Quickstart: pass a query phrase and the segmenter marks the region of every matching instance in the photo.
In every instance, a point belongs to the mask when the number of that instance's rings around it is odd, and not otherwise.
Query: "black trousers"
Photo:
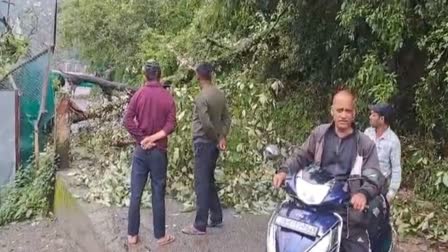
[[[201,231],[206,231],[207,224],[210,210],[210,220],[213,222],[222,222],[222,209],[215,182],[214,174],[217,160],[219,156],[219,149],[215,143],[204,143],[200,142],[198,143],[194,143],[195,165],[194,176],[195,181],[196,203],[197,211],[194,226],[197,229]]]

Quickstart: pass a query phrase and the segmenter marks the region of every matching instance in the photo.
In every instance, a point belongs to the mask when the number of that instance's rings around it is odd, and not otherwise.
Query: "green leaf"
[[[445,174],[444,172],[443,179],[442,180],[444,185],[446,186],[444,187],[448,187],[448,172],[446,172]]]
[[[26,215],[27,220],[29,218],[30,218],[33,213],[33,211],[34,210],[31,209],[27,210]]]

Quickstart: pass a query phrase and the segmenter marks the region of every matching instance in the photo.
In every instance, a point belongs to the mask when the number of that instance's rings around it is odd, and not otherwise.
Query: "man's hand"
[[[164,130],[160,130],[160,131],[150,136],[145,137],[141,142],[141,146],[145,149],[150,149],[152,148],[157,145],[155,143],[161,139],[166,137],[167,135],[167,134]]]
[[[153,148],[156,144],[154,143],[155,141],[154,135],[146,137],[140,142],[142,143],[140,143],[143,149],[147,150]]]
[[[367,203],[367,201],[366,196],[362,193],[357,193],[353,195],[351,199],[351,204],[352,204],[354,209],[359,211],[363,211]]]
[[[225,151],[227,147],[227,141],[225,137],[224,137],[220,139],[218,144],[218,148],[222,151]]]
[[[275,173],[273,180],[273,186],[276,188],[278,188],[282,186],[286,178],[287,174],[284,172],[280,172],[276,174]]]

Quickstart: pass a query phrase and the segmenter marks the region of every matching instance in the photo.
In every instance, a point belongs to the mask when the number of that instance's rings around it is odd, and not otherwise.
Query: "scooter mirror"
[[[280,150],[277,145],[268,145],[265,149],[263,153],[265,159],[269,160],[273,160],[279,157],[281,154]]]

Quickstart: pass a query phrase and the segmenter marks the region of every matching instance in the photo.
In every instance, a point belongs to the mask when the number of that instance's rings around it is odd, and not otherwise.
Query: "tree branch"
[[[277,18],[270,26],[270,27],[261,32],[257,34],[255,34],[251,37],[244,38],[240,40],[239,41],[235,47],[235,49],[227,53],[217,57],[216,59],[211,61],[216,65],[222,65],[230,61],[237,56],[238,56],[245,53],[251,49],[255,44],[259,43],[262,39],[273,31],[277,26],[284,15],[287,11],[289,9],[285,8],[284,8]]]
[[[207,41],[212,44],[218,47],[227,49],[231,50],[232,48],[226,45],[225,45],[214,39],[209,37],[207,37],[206,40]]]

